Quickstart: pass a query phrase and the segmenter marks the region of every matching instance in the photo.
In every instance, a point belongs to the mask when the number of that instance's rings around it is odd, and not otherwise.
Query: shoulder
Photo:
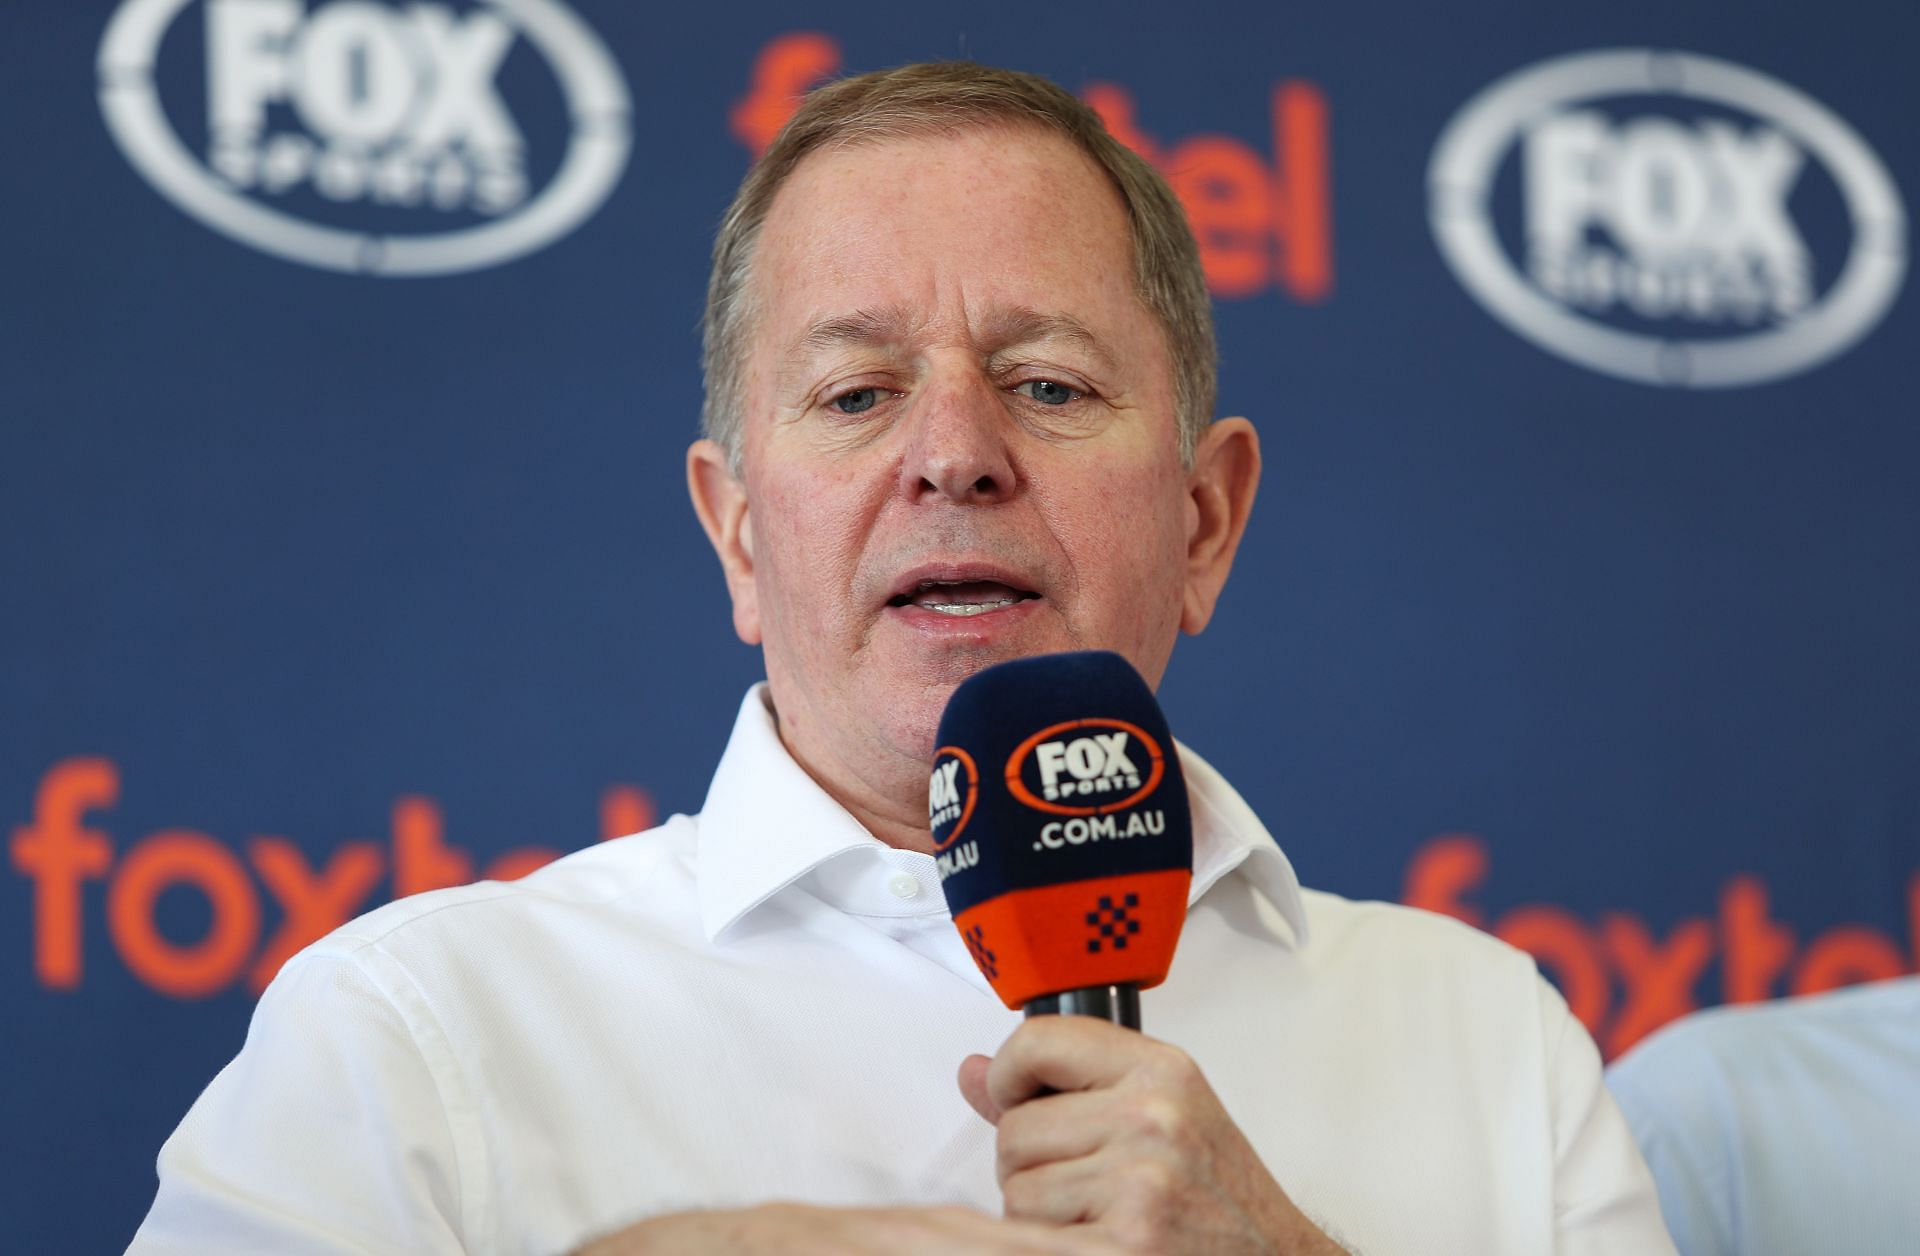
[[[1608,1082],[1635,1120],[1651,1120],[1654,1113],[1716,1116],[1747,1085],[1786,1083],[1835,1088],[1853,1085],[1903,1053],[1909,1075],[1920,1076],[1920,975],[1808,996],[1715,1008],[1690,1015],[1655,1032],[1609,1069]]]
[[[1352,900],[1323,891],[1302,890],[1308,922],[1311,951],[1344,964],[1389,965],[1399,971],[1416,971],[1429,974],[1452,973],[1461,979],[1535,983],[1540,977],[1531,955],[1463,921],[1426,910],[1383,901]]]
[[[299,958],[360,957],[371,950],[398,956],[458,940],[465,943],[479,938],[496,947],[512,938],[562,929],[594,917],[615,914],[634,922],[673,916],[675,908],[689,901],[697,820],[678,814],[653,829],[583,848],[512,882],[485,881],[421,893],[390,902],[343,925],[307,948]]]
[[[1507,1061],[1515,1084],[1545,1083],[1546,1075],[1565,1068],[1598,1075],[1599,1061],[1588,1034],[1528,954],[1458,919],[1394,903],[1350,900],[1322,891],[1303,892],[1309,933],[1299,956],[1317,984],[1335,995],[1347,1016],[1361,1015],[1374,1031],[1423,1044],[1423,1051],[1459,1051],[1464,1058]]]

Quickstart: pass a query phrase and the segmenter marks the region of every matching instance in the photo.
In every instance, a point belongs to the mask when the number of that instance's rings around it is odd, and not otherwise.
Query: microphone
[[[956,926],[995,992],[1009,1008],[1024,1008],[1026,1014],[1090,1014],[1139,1030],[1139,991],[1164,981],[1186,914],[1192,857],[1191,811],[1182,770],[1163,715],[1147,683],[1121,655],[1100,651],[1036,656],[983,669],[956,688],[941,719],[930,784],[929,815],[939,875]]]

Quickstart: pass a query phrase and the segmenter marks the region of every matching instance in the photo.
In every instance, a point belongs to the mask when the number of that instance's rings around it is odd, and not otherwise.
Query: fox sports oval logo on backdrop
[[[331,270],[397,276],[443,275],[494,266],[542,248],[574,229],[605,201],[625,168],[630,144],[630,96],[616,62],[602,41],[559,0],[481,0],[471,3],[275,0],[124,0],[105,31],[98,58],[101,104],[110,132],[135,168],[177,206],[219,232],[278,257]]]
[[[1615,50],[1569,55],[1524,69],[1488,87],[1451,119],[1429,165],[1430,221],[1443,256],[1468,291],[1508,327],[1550,351],[1599,372],[1655,385],[1707,388],[1765,383],[1807,370],[1846,350],[1877,325],[1899,292],[1905,271],[1907,224],[1900,196],[1883,163],[1849,125],[1813,98],[1768,76],[1718,59],[1651,50]]]

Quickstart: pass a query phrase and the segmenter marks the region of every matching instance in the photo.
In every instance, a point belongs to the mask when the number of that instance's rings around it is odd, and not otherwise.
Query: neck
[[[852,815],[874,838],[894,848],[933,853],[933,841],[927,822],[927,782],[930,763],[880,751],[874,760],[884,765],[881,771],[866,773],[853,770],[845,755],[835,753],[837,747],[805,734],[796,720],[786,719],[776,707],[773,711],[776,730],[785,749],[817,785]]]

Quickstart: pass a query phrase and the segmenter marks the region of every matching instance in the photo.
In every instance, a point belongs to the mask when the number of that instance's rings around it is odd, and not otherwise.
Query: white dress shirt
[[[346,925],[291,960],[262,998],[241,1053],[210,1084],[161,1151],[158,1195],[133,1252],[561,1252],[650,1213],[786,1199],[853,1206],[957,1202],[998,1213],[992,1130],[960,1098],[954,1072],[968,1052],[992,1053],[1021,1020],[992,994],[951,923],[931,856],[881,845],[806,775],[782,747],[760,686],[748,695],[701,814],[579,852],[515,883],[485,883],[401,899]],[[1146,1032],[1187,1049],[1280,1183],[1303,1209],[1363,1255],[1669,1253],[1650,1178],[1607,1091],[1592,1040],[1524,954],[1448,918],[1306,891],[1256,816],[1216,772],[1182,747],[1196,830],[1192,904],[1170,979],[1142,996]]]

